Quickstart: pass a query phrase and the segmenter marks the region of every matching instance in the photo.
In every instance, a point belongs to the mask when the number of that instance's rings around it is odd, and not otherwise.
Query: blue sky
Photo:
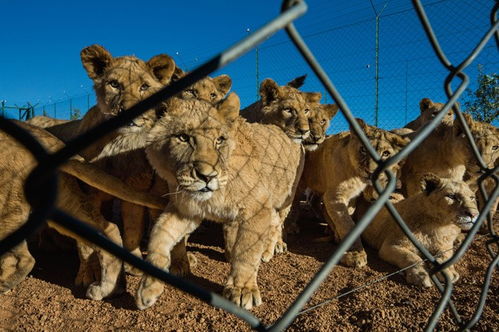
[[[83,110],[94,101],[83,95],[92,94],[91,83],[81,65],[79,55],[81,48],[94,43],[102,44],[115,56],[133,54],[145,60],[159,53],[168,53],[183,68],[191,69],[246,35],[277,15],[281,5],[280,1],[141,1],[25,1],[3,0],[0,4],[3,27],[0,31],[0,100],[7,100],[8,105],[22,105],[29,102],[47,106],[47,110],[53,111],[49,104],[57,102],[57,117],[67,117],[71,98],[71,106]],[[379,12],[387,0],[351,0],[309,0],[309,12],[295,23],[348,103],[355,115],[374,123],[375,16],[372,5]],[[432,51],[409,1],[405,0],[390,0],[380,19],[379,88],[379,126],[390,128],[399,127],[417,115],[419,99],[427,97],[444,102],[443,81],[446,75]],[[475,45],[488,26],[488,15],[494,0],[423,0],[442,45],[453,62],[461,61]],[[260,81],[269,76],[281,84],[307,72],[309,76],[303,90],[325,92],[284,34],[280,32],[268,39],[258,49],[258,72]],[[254,50],[217,73],[228,73],[233,79],[233,90],[240,95],[244,106],[256,100],[256,54]],[[467,71],[474,82],[477,62],[484,64],[486,72],[499,72],[497,51],[490,42],[487,49]],[[345,129],[345,122],[339,116],[332,124],[332,131]],[[324,95],[324,102],[332,102],[330,96]]]

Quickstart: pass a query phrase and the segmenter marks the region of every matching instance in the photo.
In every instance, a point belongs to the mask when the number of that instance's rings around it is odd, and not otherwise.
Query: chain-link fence
[[[330,60],[335,70],[325,70],[318,62],[328,63],[325,59],[316,59],[292,23],[298,17],[305,13],[307,6],[304,1],[284,1],[281,15],[243,40],[197,68],[180,80],[171,84],[147,99],[138,103],[127,111],[79,136],[58,152],[47,154],[38,142],[11,121],[0,118],[0,129],[13,136],[31,151],[39,163],[26,182],[26,196],[32,207],[30,217],[22,227],[0,242],[0,254],[4,253],[22,240],[46,219],[51,219],[149,274],[214,306],[227,310],[244,320],[254,329],[264,331],[280,331],[289,326],[313,294],[337,264],[345,251],[350,247],[383,206],[387,207],[394,218],[407,236],[431,265],[431,279],[442,295],[425,328],[429,331],[433,330],[445,308],[450,309],[460,330],[471,328],[479,319],[484,306],[491,277],[499,261],[497,250],[498,237],[490,222],[487,229],[490,233],[489,252],[492,258],[476,309],[470,319],[461,318],[451,301],[453,283],[445,269],[462,257],[481,226],[499,193],[498,185],[489,196],[481,189],[487,200],[476,222],[452,257],[441,264],[415,238],[389,200],[390,195],[396,188],[396,177],[386,169],[408,156],[436,127],[469,85],[470,79],[464,71],[477,63],[479,55],[494,58],[488,52],[496,54],[499,40],[498,2],[488,4],[491,8],[476,15],[482,26],[488,25],[477,38],[463,42],[466,46],[452,56],[453,62],[447,57],[449,51],[444,47],[445,39],[452,37],[445,32],[438,32],[439,24],[445,24],[440,17],[432,17],[431,10],[436,6],[450,3],[446,1],[435,2],[424,8],[419,0],[412,0],[419,19],[413,23],[423,27],[425,35],[419,37],[421,43],[429,41],[433,52],[431,61],[440,63],[439,84],[424,83],[418,79],[433,75],[437,76],[435,63],[427,71],[424,58],[407,59],[397,65],[384,63],[380,54],[380,76],[405,74],[411,69],[418,83],[406,84],[413,89],[400,89],[400,85],[383,84],[380,78],[379,109],[389,109],[390,90],[398,90],[398,99],[409,91],[410,100],[418,100],[425,91],[435,92],[438,85],[440,101],[446,101],[444,109],[426,126],[400,152],[384,161],[377,155],[349,108],[362,110],[363,104],[356,104],[355,100],[362,99],[362,89],[349,88],[339,89],[335,87],[326,72],[335,80],[336,61]],[[266,326],[252,314],[215,294],[157,268],[132,255],[121,247],[111,242],[88,226],[54,207],[56,192],[56,182],[54,170],[69,158],[108,133],[130,122],[133,118],[196,81],[233,61],[284,27],[291,40],[334,101],[340,108],[343,115],[366,148],[370,156],[379,164],[372,178],[379,193],[379,197],[358,222],[355,227],[339,244],[335,251],[287,311],[273,324]],[[479,185],[489,176],[498,184],[497,167],[489,170],[483,161],[466,122],[458,110],[454,109],[456,119],[463,127],[483,175],[478,179]],[[414,40],[406,32],[400,31],[399,37],[392,36],[384,41],[393,45],[410,43]],[[398,127],[403,124],[399,113],[393,126],[381,111],[378,120],[380,126]],[[386,188],[382,188],[376,180],[384,172],[389,178]],[[446,283],[441,283],[436,277],[436,273],[443,273]],[[381,17],[380,28],[389,20],[391,16]],[[339,90],[354,91],[352,95],[340,94]],[[407,118],[411,119],[417,112],[409,110]],[[373,83],[372,76],[366,74],[365,79]],[[272,47],[260,50],[270,54]],[[375,95],[369,93],[370,105]],[[363,117],[364,113],[360,111],[354,115]],[[372,110],[365,110],[366,114],[373,114]],[[410,66],[406,61],[416,61]],[[452,44],[460,42],[452,39]],[[409,19],[401,16],[397,19]],[[363,35],[361,28],[358,35]],[[288,43],[289,51],[293,51]]]

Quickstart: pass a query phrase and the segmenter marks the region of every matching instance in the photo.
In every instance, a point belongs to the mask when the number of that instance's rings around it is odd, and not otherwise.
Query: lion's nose
[[[194,165],[194,175],[199,179],[207,183],[216,176],[217,176],[217,173],[215,169],[209,165],[205,163],[199,162],[195,162]]]

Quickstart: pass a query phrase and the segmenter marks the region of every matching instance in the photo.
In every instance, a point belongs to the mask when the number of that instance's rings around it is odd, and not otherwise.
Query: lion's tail
[[[94,165],[76,160],[70,160],[61,167],[61,171],[77,178],[93,187],[118,198],[138,205],[161,210],[166,206],[166,201],[162,198],[146,193],[137,191],[127,185],[119,179],[103,171]]]

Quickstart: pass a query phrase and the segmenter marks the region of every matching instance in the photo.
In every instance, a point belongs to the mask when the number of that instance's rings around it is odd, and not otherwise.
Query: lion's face
[[[436,209],[444,218],[439,219],[443,223],[453,222],[463,230],[469,230],[473,225],[476,220],[479,213],[475,196],[475,194],[465,182],[441,178],[433,174],[425,174],[421,180],[421,185],[423,193],[428,195],[428,201],[432,205],[431,209]]]
[[[89,77],[93,80],[100,112],[107,118],[114,116],[127,109],[156,92],[164,86],[169,83],[175,67],[174,61],[167,55],[158,55],[145,62],[133,56],[113,57],[109,52],[99,45],[93,45],[86,48],[81,51],[81,57],[82,63],[87,72]],[[138,118],[131,122],[128,129],[134,131],[146,124],[151,125],[150,121],[154,121],[154,112],[152,111]]]
[[[362,119],[356,119],[365,133],[371,144],[383,161],[391,157],[397,153],[406,145],[410,142],[410,140],[399,135],[376,127],[367,125]],[[371,158],[367,150],[357,137],[352,131],[350,138],[353,150],[357,153],[352,153],[352,157],[355,158],[358,165],[366,177],[370,177],[379,165]],[[394,171],[399,167],[395,165],[389,168]],[[380,175],[384,179],[384,173]]]
[[[207,101],[212,103],[216,103],[222,100],[228,92],[230,90],[232,82],[230,77],[227,75],[221,75],[214,78],[208,76],[198,81],[186,89],[181,92],[180,95],[183,99],[194,98]]]
[[[205,100],[172,98],[166,102],[167,109],[164,115],[151,130],[148,139],[151,143],[147,151],[148,158],[155,169],[164,177],[169,178],[168,174],[161,174],[165,168],[174,177],[177,184],[177,191],[183,192],[192,198],[201,201],[210,199],[216,191],[224,187],[227,182],[227,172],[228,162],[234,143],[231,138],[234,124],[239,115],[239,98],[233,92],[225,100],[214,106]]]
[[[432,102],[429,98],[425,98],[420,101],[420,107],[421,117],[424,123],[430,121],[438,115],[438,114],[443,108],[446,105],[442,103],[436,103]],[[442,120],[442,123],[451,124],[453,123],[453,113],[451,108],[447,113]]]
[[[262,110],[263,118],[259,121],[262,123],[278,125],[294,142],[300,143],[310,135],[309,121],[308,123],[311,108],[318,103],[321,97],[321,93],[316,93],[302,92],[291,86],[278,86],[277,83],[270,79],[265,79],[260,86],[260,93],[262,105]]]
[[[480,130],[473,130],[474,138],[478,149],[482,157],[488,168],[493,168],[497,162],[499,155],[499,130],[495,127],[491,125],[484,123],[479,123]]]
[[[338,111],[337,105],[333,104],[321,105],[323,104],[318,104],[312,108],[309,118],[310,135],[303,141],[303,145],[307,151],[312,151],[316,150],[321,143],[325,140],[326,136],[326,132],[329,126],[331,120]]]

